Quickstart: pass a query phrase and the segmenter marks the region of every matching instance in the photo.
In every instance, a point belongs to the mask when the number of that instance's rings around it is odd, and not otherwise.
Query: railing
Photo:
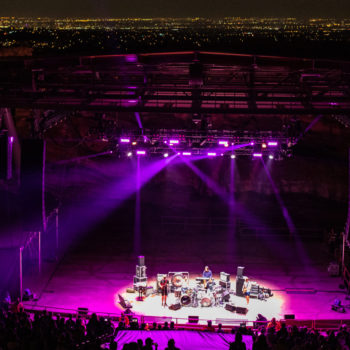
[[[261,325],[266,325],[267,321],[262,321],[242,319],[235,319],[217,318],[212,320],[206,319],[198,319],[198,323],[189,323],[188,318],[173,317],[167,316],[153,316],[137,315],[131,314],[132,319],[137,320],[138,324],[140,325],[144,323],[151,324],[155,322],[158,324],[168,322],[174,322],[174,329],[181,329],[205,330],[208,322],[211,321],[214,328],[217,328],[220,323],[222,326],[223,330],[230,330],[234,327],[240,327],[243,323],[246,327],[257,328]],[[68,317],[72,315],[76,318],[80,317],[82,318],[89,319],[94,312],[99,317],[108,318],[116,322],[120,321],[121,313],[108,313],[95,311],[91,311],[86,315],[80,316],[77,309],[70,309],[55,307],[43,306],[35,305],[37,306],[25,305],[25,311],[32,314],[40,312],[44,310],[52,312],[53,316],[58,315],[62,317]],[[285,319],[279,320],[289,326],[306,327],[312,329],[324,330],[333,329],[338,329],[344,325],[350,326],[350,319],[311,319],[307,320],[299,319]]]

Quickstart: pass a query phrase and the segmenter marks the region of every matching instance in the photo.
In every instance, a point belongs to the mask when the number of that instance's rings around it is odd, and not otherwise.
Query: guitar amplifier
[[[230,274],[224,272],[220,272],[220,281],[225,282],[230,282]]]

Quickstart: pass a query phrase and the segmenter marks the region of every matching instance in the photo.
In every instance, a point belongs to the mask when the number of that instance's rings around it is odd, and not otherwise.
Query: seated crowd
[[[31,315],[24,311],[21,303],[17,301],[9,307],[0,308],[0,350],[57,350],[80,349],[92,350],[104,348],[114,350],[118,348],[114,338],[120,330],[175,330],[174,322],[161,324],[154,323],[150,325],[144,324],[139,325],[135,322],[130,322],[128,315],[122,315],[118,322],[113,322],[109,318],[98,317],[93,313],[88,320],[80,318],[53,316],[51,312],[42,311]],[[350,349],[350,332],[344,327],[336,331],[321,332],[313,329],[290,327],[273,319],[255,329],[240,327],[231,329],[230,332],[235,334],[235,341],[227,346],[229,350],[245,350],[246,346],[242,339],[244,335],[251,335],[253,339],[253,350],[278,349],[285,350],[289,349],[294,350],[313,350],[323,349],[327,350]],[[149,337],[144,342],[140,339],[136,342],[125,344],[119,344],[118,349],[129,350],[153,350],[158,349],[158,345]],[[202,331],[222,333],[226,332],[220,324],[216,329],[209,321],[207,326]],[[174,339],[170,339],[165,350],[182,350],[177,348]]]

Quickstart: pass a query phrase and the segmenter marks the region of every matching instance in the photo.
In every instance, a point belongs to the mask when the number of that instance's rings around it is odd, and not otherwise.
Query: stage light
[[[185,156],[191,156],[191,152],[183,152],[182,155]]]
[[[169,141],[170,145],[175,144],[179,144],[179,140],[173,140],[175,139]]]
[[[266,148],[267,146],[267,144],[266,143],[262,143],[262,148]]]
[[[271,153],[269,156],[269,159],[274,159],[274,157]]]
[[[231,159],[235,159],[237,157],[234,155],[235,154],[231,155]]]
[[[228,147],[228,141],[221,140],[219,141],[218,142],[219,145],[223,145],[224,147]]]
[[[13,143],[14,142],[14,138],[12,135],[9,139],[10,143]]]
[[[139,101],[137,100],[128,100],[127,102],[131,104],[137,103]]]
[[[249,143],[251,144],[249,145],[254,146],[255,143],[253,141]]]
[[[209,152],[206,154],[210,157],[215,157],[217,154],[214,152]]]
[[[272,146],[273,147],[278,145],[278,142],[274,141],[270,141],[269,143],[268,141],[268,146]]]
[[[132,143],[133,146],[137,145],[137,142],[135,141],[133,142]]]
[[[143,150],[139,150],[135,152],[137,153],[135,154],[140,155],[144,155],[147,153]]]
[[[127,155],[129,157],[133,156],[132,155],[132,152],[128,152]]]
[[[164,158],[166,158],[170,155],[168,153],[164,153],[163,157],[164,155]]]
[[[122,143],[129,143],[130,141],[130,139],[128,138],[121,138],[120,141]]]
[[[262,153],[253,153],[253,157],[262,157]]]

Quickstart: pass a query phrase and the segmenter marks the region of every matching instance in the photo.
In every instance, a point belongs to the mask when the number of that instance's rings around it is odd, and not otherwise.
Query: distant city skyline
[[[116,18],[131,17],[149,18],[160,17],[205,17],[209,18],[230,16],[237,17],[285,17],[308,18],[320,17],[325,18],[350,18],[350,0],[344,0],[262,0],[179,0],[175,1],[163,0],[129,0],[124,2],[113,0],[62,0],[58,1],[30,0],[2,0],[0,16],[24,16],[33,17],[37,16],[60,17],[88,17],[92,18],[101,17],[112,17]]]

